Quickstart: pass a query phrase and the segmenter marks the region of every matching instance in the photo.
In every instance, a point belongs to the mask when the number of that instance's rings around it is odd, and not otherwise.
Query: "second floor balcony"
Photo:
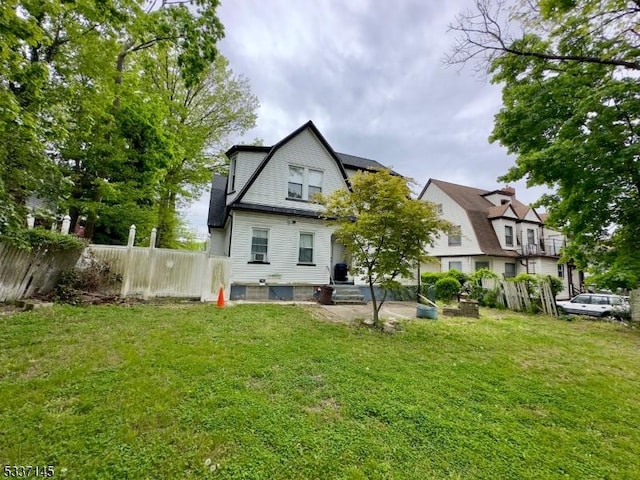
[[[518,245],[519,254],[522,256],[540,256],[559,257],[561,254],[561,249],[567,244],[564,238],[555,238],[551,237],[540,239],[538,243],[522,244]]]

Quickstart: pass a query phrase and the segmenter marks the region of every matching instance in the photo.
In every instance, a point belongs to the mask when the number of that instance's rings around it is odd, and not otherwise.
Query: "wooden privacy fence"
[[[69,252],[54,252],[45,248],[36,249],[31,251],[20,250],[8,244],[0,243],[0,302],[13,301],[31,297],[39,294],[46,295],[55,287],[55,283],[60,272],[65,269],[73,267],[77,261],[80,254],[78,250]]]
[[[226,257],[209,256],[208,243],[205,251],[189,251],[155,248],[156,231],[152,230],[150,247],[133,247],[135,236],[135,226],[131,226],[127,246],[99,245],[90,245],[78,263],[80,267],[89,257],[108,265],[111,272],[122,277],[121,296],[138,296],[143,298],[164,297],[199,298],[202,301],[211,301],[217,299],[220,287],[224,289],[225,300],[229,300],[230,286],[230,260]]]

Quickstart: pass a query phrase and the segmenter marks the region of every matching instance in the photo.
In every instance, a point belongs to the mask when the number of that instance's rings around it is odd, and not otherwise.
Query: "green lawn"
[[[409,321],[402,332],[391,336],[356,327],[316,320],[302,307],[252,304],[227,308],[198,306],[59,308],[0,318],[0,465],[54,465],[57,478],[92,479],[186,478],[309,479],[347,478],[485,479],[638,479],[640,474],[640,331],[632,328],[585,320],[567,322],[545,317],[529,317],[503,312],[485,312],[481,320],[459,319]]]

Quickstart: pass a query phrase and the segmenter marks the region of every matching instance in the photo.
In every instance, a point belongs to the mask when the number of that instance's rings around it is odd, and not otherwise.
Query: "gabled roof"
[[[279,149],[293,138],[306,129],[310,129],[327,151],[336,164],[347,185],[349,185],[347,174],[342,163],[332,148],[316,127],[311,120],[310,120],[270,148],[268,153],[235,198],[234,203],[240,203],[244,196],[274,155]]]
[[[517,216],[517,221],[523,221],[531,208],[515,199],[514,193],[510,191],[490,191],[456,184],[430,178],[419,197],[421,199],[429,185],[434,184],[465,210],[475,232],[481,251],[487,255],[508,256],[517,256],[517,252],[503,249],[493,227],[492,219],[501,218],[510,210]],[[494,193],[502,193],[511,197],[510,203],[495,205],[485,197]]]
[[[282,146],[306,129],[310,130],[315,136],[335,162],[347,186],[350,185],[345,168],[373,171],[388,168],[374,160],[342,153],[336,153],[312,121],[308,121],[279,142],[272,146],[236,145],[230,148],[225,154],[229,158],[237,152],[252,152],[265,154],[263,159],[239,192],[231,204],[226,205],[227,176],[215,175],[212,183],[208,221],[209,227],[218,228],[223,227],[230,209],[250,210],[291,215],[319,217],[317,212],[295,209],[270,207],[265,205],[253,206],[241,201],[268,163]],[[399,175],[395,172],[391,171],[392,174]]]

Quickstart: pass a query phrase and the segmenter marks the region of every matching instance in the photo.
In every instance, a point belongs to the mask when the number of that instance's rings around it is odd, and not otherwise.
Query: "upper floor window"
[[[441,203],[437,204],[436,205],[436,210],[437,214],[442,215],[443,213],[443,204]]]
[[[309,170],[308,198],[314,197],[313,195],[322,193],[323,173],[322,171],[314,170]]]
[[[235,190],[236,174],[236,162],[234,157],[230,162],[229,166],[230,182],[230,192],[234,192]]]
[[[456,226],[452,226],[449,231],[448,236],[448,245],[451,246],[460,246],[462,242],[461,228],[462,227],[458,225]]]
[[[289,166],[288,198],[302,199],[304,178],[304,168],[300,167],[293,166]]]
[[[305,167],[289,165],[289,176],[287,198],[292,199],[309,200],[316,194],[322,193],[323,189],[323,172]]]
[[[505,226],[505,244],[506,246],[510,246],[512,247],[514,245],[513,228],[512,226]]]
[[[535,245],[535,230],[533,229],[527,229],[527,244],[530,245]]]

